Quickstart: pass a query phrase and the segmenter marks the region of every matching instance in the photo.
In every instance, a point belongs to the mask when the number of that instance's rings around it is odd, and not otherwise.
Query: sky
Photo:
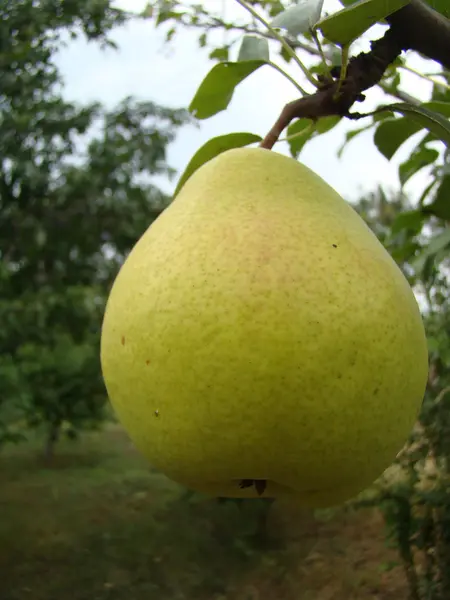
[[[125,97],[130,95],[142,100],[150,100],[165,106],[187,108],[201,82],[214,63],[208,59],[208,50],[198,47],[198,32],[182,30],[170,45],[164,44],[164,27],[156,29],[151,20],[130,23],[116,30],[112,37],[119,46],[118,50],[103,50],[96,44],[80,39],[72,42],[59,53],[58,61],[65,83],[65,94],[68,99],[82,102],[99,101],[112,108]],[[286,103],[297,98],[298,93],[291,83],[270,67],[263,66],[239,86],[228,109],[207,120],[201,121],[199,128],[187,127],[180,130],[168,153],[169,164],[181,174],[194,153],[211,137],[236,131],[249,131],[263,136],[268,132]],[[398,166],[416,144],[417,136],[412,137],[389,162],[375,149],[372,132],[361,134],[349,145],[340,159],[336,155],[344,139],[345,132],[360,125],[346,121],[329,132],[308,143],[300,156],[300,160],[315,171],[348,200],[355,199],[363,193],[373,191],[380,183],[386,189],[399,189]],[[427,98],[428,84],[414,75],[407,74],[404,89],[417,96]],[[242,8],[233,0],[207,0],[208,4],[226,8],[228,17],[243,16]],[[358,105],[357,111],[370,110],[385,97],[376,90],[370,90],[366,103]],[[141,11],[147,4],[146,0],[117,0],[114,5],[129,10]],[[414,195],[426,185],[426,174],[418,174],[409,184],[407,190]],[[324,9],[332,10],[341,5],[335,0],[325,0]],[[175,183],[162,180],[157,183],[169,193],[173,188]],[[275,145],[274,150],[288,155],[286,142]],[[371,38],[377,38],[382,30],[379,26],[380,32],[375,27],[369,32]],[[290,74],[297,75],[295,65],[287,67],[283,66]],[[414,61],[420,68],[420,59]]]

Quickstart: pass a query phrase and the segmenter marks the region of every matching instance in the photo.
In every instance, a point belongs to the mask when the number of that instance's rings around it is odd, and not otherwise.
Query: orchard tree
[[[173,39],[180,27],[198,30],[199,47],[208,49],[210,59],[216,63],[199,86],[189,109],[200,120],[209,118],[228,108],[236,87],[264,65],[275,69],[292,83],[299,97],[280,110],[274,105],[274,124],[263,139],[251,132],[233,132],[208,141],[193,157],[180,180],[176,192],[199,166],[227,149],[254,144],[272,150],[283,134],[292,156],[298,158],[306,144],[344,120],[353,125],[347,133],[344,146],[364,131],[371,131],[377,150],[390,160],[407,140],[417,134],[417,142],[398,169],[402,189],[394,196],[381,189],[360,200],[355,207],[402,268],[420,298],[429,345],[430,373],[421,414],[413,433],[392,467],[358,504],[381,505],[388,528],[388,536],[397,546],[409,585],[412,600],[445,600],[450,594],[450,422],[449,336],[450,310],[448,294],[450,231],[447,226],[450,216],[450,2],[446,0],[340,0],[341,6],[331,0],[233,0],[242,9],[235,21],[223,3],[197,3],[184,0],[163,0],[149,3],[144,15],[166,31],[167,42]],[[415,97],[404,84],[403,73],[412,73],[428,82],[429,96],[425,100]],[[429,179],[415,201],[407,197],[403,186],[424,169]],[[364,110],[364,102],[380,98],[384,99],[372,110]],[[358,52],[355,48],[362,39],[370,42],[370,50]],[[412,66],[412,56],[424,58],[421,72]],[[216,31],[227,31],[226,42],[214,43]],[[377,23],[384,25],[379,36],[368,30]]]
[[[82,428],[97,424],[104,418],[106,402],[99,361],[99,335],[106,294],[118,266],[137,239],[168,202],[168,198],[150,181],[153,175],[174,175],[166,161],[166,150],[177,128],[189,120],[185,111],[165,109],[152,103],[126,98],[113,110],[107,111],[98,104],[81,106],[65,100],[62,95],[63,82],[53,59],[68,33],[73,37],[82,35],[101,44],[110,44],[108,34],[127,19],[126,15],[112,8],[107,0],[67,2],[61,1],[9,0],[0,6],[0,107],[0,257],[0,440],[17,439],[25,427],[44,427],[46,431],[46,454],[50,456],[63,426],[72,437]],[[20,422],[20,428],[9,425]]]

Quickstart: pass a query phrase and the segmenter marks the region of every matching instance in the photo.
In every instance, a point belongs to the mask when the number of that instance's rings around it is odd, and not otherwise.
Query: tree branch
[[[370,53],[362,53],[350,60],[345,78],[341,84],[336,80],[329,82],[323,82],[323,86],[316,93],[296,100],[286,105],[276,123],[262,142],[261,147],[271,149],[283,131],[294,118],[307,118],[314,121],[325,116],[349,116],[349,110],[354,103],[365,99],[361,92],[376,85],[381,79],[386,69],[401,54],[401,48],[394,33],[389,29],[381,39],[372,42]],[[339,76],[339,69],[333,69],[332,76]]]
[[[390,25],[401,45],[403,50],[414,50],[433,60],[439,62],[445,69],[450,69],[450,20],[432,8],[422,0],[410,0],[410,3],[389,16],[385,19]]]
[[[353,117],[349,111],[353,104],[365,98],[361,93],[379,83],[389,65],[405,50],[412,49],[440,62],[445,68],[450,68],[450,20],[432,9],[421,0],[410,0],[411,3],[387,17],[390,27],[382,38],[371,43],[371,50],[367,53],[362,53],[350,60],[345,78],[340,84],[336,80],[324,82],[322,86],[315,94],[293,101],[285,106],[275,124],[262,142],[261,147],[271,149],[285,128],[296,118],[307,118],[314,121],[325,116]],[[339,69],[333,69],[332,73],[333,77],[339,77]]]
[[[191,16],[187,13],[183,14],[179,17],[182,24],[187,27],[208,31],[217,29],[242,33],[260,36],[270,40],[275,39],[269,31],[251,25],[234,23],[230,21],[225,21],[222,17],[213,16],[201,7],[197,7],[198,12]],[[421,103],[419,100],[413,96],[402,90],[389,88],[383,83],[379,81],[379,87],[387,94],[404,102],[417,105]],[[302,50],[313,56],[322,57],[317,47],[306,42],[296,39],[286,39],[287,43],[294,49]],[[332,61],[332,54],[324,51],[327,58]],[[199,18],[200,16],[204,19],[203,21]]]

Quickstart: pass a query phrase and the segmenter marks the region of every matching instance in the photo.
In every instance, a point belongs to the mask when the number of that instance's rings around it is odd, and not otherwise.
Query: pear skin
[[[428,374],[427,344],[420,312],[410,285],[390,255],[351,206],[310,169],[291,158],[261,148],[231,149],[206,163],[190,177],[170,206],[154,221],[128,255],[112,287],[102,326],[101,357],[104,379],[112,405],[130,437],[155,468],[188,487],[219,497],[266,497],[294,497],[300,506],[325,507],[344,502],[371,484],[391,464],[409,436],[421,406]],[[244,480],[264,480],[264,488],[239,484]]]

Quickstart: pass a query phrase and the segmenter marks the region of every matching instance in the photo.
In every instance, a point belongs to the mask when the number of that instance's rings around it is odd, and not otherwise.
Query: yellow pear
[[[104,378],[113,407],[132,440],[154,466],[179,483],[204,493],[227,497],[290,497],[303,506],[323,507],[342,503],[372,483],[392,462],[411,432],[422,402],[428,372],[427,345],[419,309],[410,286],[395,262],[351,206],[311,170],[293,159],[263,148],[232,149],[207,162],[190,177],[174,201],[144,233],[120,269],[107,303],[102,330],[101,358]]]

